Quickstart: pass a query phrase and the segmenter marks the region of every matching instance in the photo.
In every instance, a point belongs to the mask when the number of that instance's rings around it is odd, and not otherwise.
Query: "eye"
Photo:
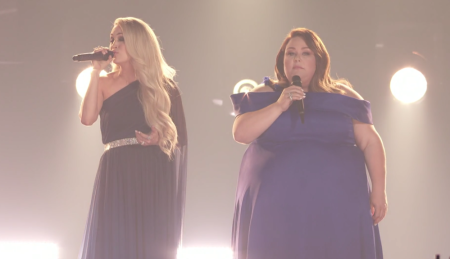
[[[307,51],[308,52],[303,52],[302,55],[305,56],[310,56],[311,54],[311,52]]]
[[[296,55],[296,53],[292,52],[287,52],[286,55],[292,57]]]
[[[112,37],[110,40],[111,45],[112,43],[113,45],[114,40]]]
[[[119,41],[125,42],[124,41],[124,37],[119,37]]]

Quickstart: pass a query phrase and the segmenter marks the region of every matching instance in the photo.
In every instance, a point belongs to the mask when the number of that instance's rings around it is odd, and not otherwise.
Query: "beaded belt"
[[[110,142],[104,145],[106,151],[110,149],[122,146],[129,145],[134,145],[139,144],[136,138],[124,138],[126,139],[121,139]]]

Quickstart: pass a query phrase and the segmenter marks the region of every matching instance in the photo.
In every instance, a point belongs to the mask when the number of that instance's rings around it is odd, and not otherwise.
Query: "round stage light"
[[[391,91],[395,98],[399,100],[404,103],[412,103],[417,101],[421,99],[425,95],[427,88],[427,82],[425,76],[419,71],[411,67],[407,67],[400,70],[395,73],[392,78],[390,83],[390,87]]]
[[[246,93],[250,91],[254,88],[258,86],[258,85],[255,81],[248,79],[243,79],[236,84],[233,91],[234,94],[241,93],[245,92]]]
[[[79,74],[76,80],[76,88],[79,95],[80,95],[83,99],[85,95],[90,82],[91,74],[93,67],[88,67]],[[102,76],[106,75],[107,73],[106,71],[102,70],[100,74]]]

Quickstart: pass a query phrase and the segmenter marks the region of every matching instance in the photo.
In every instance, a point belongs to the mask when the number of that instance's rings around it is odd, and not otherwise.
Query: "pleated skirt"
[[[102,155],[94,185],[90,209],[87,221],[83,243],[80,255],[80,259],[175,259],[180,238],[180,231],[176,211],[176,182],[173,165],[158,146],[146,146],[133,145],[119,147],[108,150]]]

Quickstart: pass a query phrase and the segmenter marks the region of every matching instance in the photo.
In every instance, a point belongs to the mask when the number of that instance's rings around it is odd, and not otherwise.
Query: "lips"
[[[303,67],[299,66],[294,66],[293,69],[303,69]]]

